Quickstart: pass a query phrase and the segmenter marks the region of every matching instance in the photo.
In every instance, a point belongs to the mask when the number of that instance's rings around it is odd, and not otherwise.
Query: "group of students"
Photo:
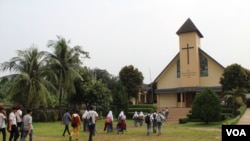
[[[32,141],[33,130],[32,119],[32,110],[28,109],[26,114],[23,116],[22,108],[23,108],[21,104],[16,107],[12,107],[11,111],[8,116],[6,112],[6,110],[2,107],[0,107],[0,131],[2,134],[2,140],[5,141],[6,141],[6,127],[9,134],[10,132],[9,141],[17,141],[20,136],[20,141],[24,141],[28,134],[29,136],[29,141]]]
[[[89,132],[89,140],[87,141],[92,141],[92,137],[96,134],[96,120],[98,119],[98,115],[96,111],[93,110],[93,107],[90,107],[89,111],[85,110],[81,117],[79,111],[77,111],[71,115],[70,114],[68,110],[63,114],[62,121],[65,126],[65,128],[62,135],[65,136],[66,131],[71,139],[68,140],[72,141],[72,136],[75,135],[75,139],[79,141],[79,133],[81,126],[83,127],[83,131],[85,132]],[[161,135],[162,124],[166,119],[168,115],[168,110],[167,108],[157,113],[158,112],[150,113],[144,115],[142,111],[138,114],[136,111],[133,116],[134,122],[134,126],[137,127],[138,122],[141,127],[145,121],[146,124],[147,130],[147,135],[150,135],[152,129],[153,129],[153,133],[157,133],[157,135]],[[117,134],[123,133],[127,130],[126,117],[126,116],[123,111],[121,111],[117,118],[117,124],[116,126]],[[103,130],[108,133],[113,132],[114,132],[113,125],[114,117],[112,111],[109,111],[106,117],[105,118],[104,128]],[[71,123],[72,129],[70,133],[69,129],[69,124]],[[74,125],[72,124],[77,123]]]
[[[92,137],[96,134],[96,120],[98,119],[98,115],[96,111],[93,110],[93,107],[90,107],[90,109],[83,112],[82,116],[80,116],[80,112],[78,111],[77,111],[71,115],[70,116],[69,110],[66,110],[62,117],[62,122],[65,126],[62,136],[65,136],[66,132],[67,132],[69,136],[69,140],[71,141],[73,136],[75,135],[75,139],[78,140],[79,140],[79,134],[81,126],[82,126],[83,130],[83,132],[89,132],[89,141],[92,141]],[[118,121],[116,126],[117,132],[117,134],[122,133],[127,129],[126,120],[126,116],[123,111],[121,111],[117,118]],[[112,111],[111,112],[110,110],[105,118],[104,128],[103,130],[108,133],[112,132],[114,131],[113,126],[114,117]],[[69,125],[71,125],[72,129],[70,132],[69,128]],[[77,123],[74,125],[72,124]]]
[[[132,118],[133,118],[134,122],[134,126],[137,127],[138,126],[138,122],[141,127],[143,124],[144,119],[144,115],[142,111],[138,114],[138,113],[136,110],[135,112]]]
[[[147,135],[150,135],[151,131],[151,129],[153,129],[153,133],[159,133],[157,134],[158,136],[161,135],[162,124],[166,119],[165,115],[162,114],[162,112],[156,113],[158,112],[153,112],[155,113],[148,113],[145,117],[145,121],[147,128]]]
[[[82,123],[81,125],[81,118],[79,114],[81,112],[77,111],[71,115],[70,116],[69,110],[66,110],[62,117],[62,122],[65,126],[62,136],[65,136],[66,131],[67,132],[69,136],[69,141],[71,141],[73,136],[75,136],[75,139],[78,140],[79,140],[79,134]],[[83,124],[83,130],[89,132],[89,141],[93,141],[93,139],[92,139],[95,134],[96,126],[96,124],[95,124],[98,117],[98,115],[96,111],[93,110],[95,109],[91,106],[89,110],[90,111],[85,111],[82,116]],[[70,122],[72,129],[70,133],[69,129],[69,126]]]
[[[161,135],[162,124],[166,119],[167,118],[169,113],[168,108],[165,108],[165,109],[159,112],[160,113],[155,112],[153,113],[149,113],[145,115],[144,115],[142,111],[138,114],[138,113],[136,110],[135,112],[132,118],[133,118],[134,122],[134,126],[137,127],[139,122],[140,127],[141,126],[143,125],[143,121],[145,121],[147,128],[147,135],[150,135],[151,129],[153,129],[153,133],[159,133],[156,135]]]

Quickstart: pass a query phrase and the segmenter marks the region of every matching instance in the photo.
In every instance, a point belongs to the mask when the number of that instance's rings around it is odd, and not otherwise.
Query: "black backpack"
[[[90,118],[88,120],[88,125],[92,125],[93,123],[92,116],[90,116]]]
[[[148,123],[146,124],[150,123],[150,115],[146,115],[145,119],[145,123]]]

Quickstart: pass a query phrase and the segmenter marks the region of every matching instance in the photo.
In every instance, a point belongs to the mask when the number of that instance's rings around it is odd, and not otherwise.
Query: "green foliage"
[[[82,50],[80,46],[75,46],[71,48],[69,45],[70,43],[69,39],[68,42],[65,38],[58,36],[57,35],[58,40],[50,40],[48,43],[48,47],[53,49],[53,54],[50,54],[50,59],[47,65],[57,76],[57,81],[54,81],[56,86],[57,86],[57,91],[59,98],[59,105],[63,104],[62,103],[63,98],[68,98],[69,100],[70,95],[74,94],[75,92],[74,81],[77,77],[78,78],[82,79],[80,74],[78,73],[80,69],[82,62],[81,57],[84,58],[89,58],[89,53]],[[66,95],[65,96],[65,97],[62,96]]]
[[[245,112],[247,108],[247,106],[245,105],[241,105],[237,110],[237,115],[235,116],[233,116],[226,118],[225,119],[222,123],[224,125],[233,125],[237,123],[240,119],[241,117]]]
[[[189,118],[187,117],[183,118],[180,118],[179,120],[179,124],[183,124],[188,122],[189,120]]]
[[[47,122],[48,120],[48,118],[46,112],[43,110],[33,110],[32,115],[34,123],[35,122]]]
[[[119,114],[119,112],[123,110],[126,114],[128,109],[129,103],[128,97],[126,92],[125,94],[124,87],[120,84],[122,83],[118,82],[115,87],[113,93],[113,101],[112,105],[115,105],[114,110],[113,112]]]
[[[157,107],[155,105],[151,104],[139,104],[137,105],[130,105],[128,109],[127,118],[131,119],[133,116],[135,111],[140,112],[142,111],[144,115],[148,113],[152,113],[152,112],[156,111]]]
[[[28,107],[32,107],[42,105],[47,106],[50,101],[48,97],[49,94],[55,90],[53,84],[45,79],[49,74],[52,74],[48,68],[47,70],[46,62],[47,62],[49,58],[47,52],[42,51],[38,51],[38,49],[33,46],[27,50],[21,51],[23,50],[18,50],[18,56],[16,57],[11,58],[10,61],[5,62],[1,64],[1,69],[5,71],[6,70],[14,71],[17,73],[10,75],[6,75],[9,79],[11,84],[7,93],[7,94],[11,96],[11,100],[15,103],[21,103],[25,106]]]
[[[192,112],[193,116],[198,118],[205,122],[207,124],[212,121],[219,120],[221,115],[220,116],[221,110],[221,108],[219,98],[216,93],[212,90],[207,88],[203,91],[199,93],[196,95],[192,105]]]
[[[232,108],[233,110],[233,112],[231,113],[235,114],[235,110],[242,105],[244,105],[243,98],[245,102],[246,101],[246,97],[245,93],[246,93],[248,92],[244,89],[240,88],[234,88],[236,89],[228,90],[223,92],[224,98],[226,102],[226,106],[229,108]]]
[[[59,118],[57,111],[53,110],[51,110],[46,113],[47,115],[47,120],[53,122],[57,121]]]
[[[242,67],[238,64],[233,64],[225,68],[221,78],[220,77],[220,82],[222,86],[222,89],[223,91],[230,90],[237,88],[242,89],[249,89],[250,87],[250,83],[249,85],[250,79],[250,72],[249,70]]]
[[[119,77],[121,82],[124,87],[126,92],[128,95],[128,97],[132,97],[137,98],[138,96],[139,90],[141,85],[142,85],[144,77],[143,76],[141,72],[136,68],[133,67],[135,66],[130,65],[128,66],[123,67],[119,73]]]

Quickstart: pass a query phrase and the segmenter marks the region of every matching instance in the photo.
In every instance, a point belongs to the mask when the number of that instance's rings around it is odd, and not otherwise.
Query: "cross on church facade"
[[[181,49],[186,49],[187,51],[187,64],[189,64],[189,49],[193,48],[195,47],[189,47],[188,43],[187,45],[188,46]]]

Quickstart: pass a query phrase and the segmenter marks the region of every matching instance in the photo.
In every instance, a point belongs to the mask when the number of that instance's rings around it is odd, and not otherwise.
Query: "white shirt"
[[[26,114],[23,119],[24,130],[27,131],[28,131],[29,127],[29,124],[31,124],[31,129],[33,129],[32,120],[32,116],[28,114]]]
[[[98,115],[96,111],[89,111],[87,117],[87,119],[89,119],[91,115],[92,119],[92,122],[95,123],[96,119],[97,116],[98,118]]]
[[[6,126],[5,127],[5,122],[6,116],[2,113],[0,113],[0,128],[5,128]]]
[[[15,112],[11,112],[9,115],[9,120],[13,121],[12,122],[12,125],[17,125],[16,116],[14,113]]]
[[[22,117],[21,119],[22,115],[22,111],[20,109],[16,111],[18,112],[14,113],[16,114],[17,122],[22,122]]]
[[[87,109],[82,115],[82,120],[86,119],[88,114],[88,113]]]

